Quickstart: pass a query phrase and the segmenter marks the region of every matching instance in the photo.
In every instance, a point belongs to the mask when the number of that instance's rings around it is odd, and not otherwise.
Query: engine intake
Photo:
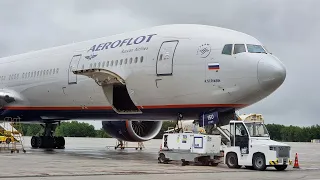
[[[126,120],[124,121],[102,121],[102,127],[109,135],[120,140],[132,142],[138,142],[147,141],[152,139],[160,132],[162,125],[162,121],[136,121]]]
[[[15,91],[8,89],[0,89],[0,109],[13,104],[23,104],[27,103],[26,99],[19,93]]]

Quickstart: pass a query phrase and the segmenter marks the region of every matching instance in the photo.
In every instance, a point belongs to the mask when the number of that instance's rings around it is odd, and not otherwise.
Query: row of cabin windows
[[[53,69],[43,70],[31,72],[24,73],[22,74],[22,78],[29,78],[43,76],[58,74],[59,70],[59,68],[55,68]]]
[[[262,45],[246,44],[226,44],[223,49],[222,52],[222,54],[229,55],[231,55],[233,49],[233,54],[236,54],[244,52],[255,53],[267,53],[267,52],[264,47],[260,46]]]
[[[55,68],[53,69],[45,70],[29,72],[25,73],[22,73],[22,77],[23,79],[35,77],[51,75],[58,74],[59,70],[59,68]],[[9,80],[14,80],[19,79],[19,74],[11,74],[13,75],[9,75]],[[4,80],[5,78],[5,76],[1,76],[1,80]]]
[[[110,67],[108,66],[112,67],[113,65],[115,66],[120,65],[120,66],[124,64],[132,64],[134,62],[134,63],[138,63],[138,60],[141,64],[143,62],[144,58],[145,57],[141,56],[140,59],[137,57],[133,58],[135,59],[133,60],[132,56],[129,60],[128,58],[119,60],[105,61],[107,62],[103,61],[101,64],[101,62],[92,64],[91,62],[90,67],[91,68],[96,68],[96,67],[98,68],[103,67],[101,68],[106,67]]]

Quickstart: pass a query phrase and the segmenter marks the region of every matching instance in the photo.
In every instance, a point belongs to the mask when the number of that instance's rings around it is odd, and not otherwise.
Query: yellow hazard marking
[[[278,161],[269,161],[269,164],[272,165],[277,165],[278,163]]]

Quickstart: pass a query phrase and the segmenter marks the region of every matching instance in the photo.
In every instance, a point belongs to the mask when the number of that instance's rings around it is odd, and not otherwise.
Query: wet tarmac
[[[26,153],[20,153],[0,152],[1,161],[0,178],[13,179],[81,179],[88,179],[92,180],[99,179],[142,179],[174,179],[249,179],[308,179],[313,180],[320,179],[320,144],[304,143],[289,143],[292,147],[292,158],[297,152],[298,154],[300,169],[293,169],[291,165],[285,172],[279,172],[270,167],[267,171],[261,172],[244,169],[230,169],[224,164],[220,164],[216,167],[204,166],[181,166],[180,162],[169,164],[158,164],[157,157],[157,152],[161,143],[160,140],[152,140],[144,143],[145,149],[141,150],[131,149],[115,150],[116,139],[80,138],[66,138],[66,149],[56,150],[30,149],[30,137],[24,137]],[[132,146],[137,146],[137,143],[128,143]]]

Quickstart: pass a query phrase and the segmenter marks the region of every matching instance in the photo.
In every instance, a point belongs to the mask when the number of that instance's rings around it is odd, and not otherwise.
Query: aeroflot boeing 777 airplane
[[[234,116],[236,110],[253,104],[273,93],[285,80],[286,72],[284,65],[261,44],[257,39],[244,33],[222,28],[203,25],[177,24],[179,25],[165,25],[57,47],[13,56],[0,59],[0,78],[1,118],[9,117],[13,118],[20,117],[23,122],[37,121],[45,124],[45,130],[43,135],[39,137],[32,137],[31,143],[32,147],[49,148],[63,148],[65,144],[64,137],[54,137],[52,133],[57,123],[63,120],[102,120],[103,129],[114,137],[126,141],[144,141],[152,139],[159,131],[162,125],[162,120],[191,119],[196,119],[214,112],[218,113],[220,125],[227,124]]]

